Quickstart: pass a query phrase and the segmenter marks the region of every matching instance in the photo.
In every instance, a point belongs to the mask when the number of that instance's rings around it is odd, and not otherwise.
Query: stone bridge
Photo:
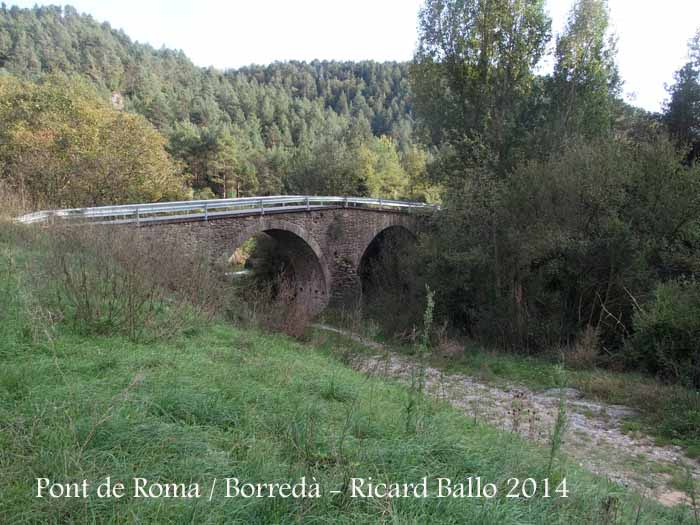
[[[265,233],[275,240],[279,249],[287,256],[293,272],[296,289],[296,300],[313,314],[319,313],[330,303],[337,306],[350,306],[357,301],[361,293],[360,267],[370,247],[381,237],[409,233],[414,239],[426,222],[426,216],[397,211],[336,207],[310,210],[278,210],[264,214],[245,215],[239,214],[191,218],[187,216],[154,222],[141,222],[140,227],[150,229],[159,236],[172,237],[201,247],[203,242],[219,261],[228,260],[244,242],[255,235]]]
[[[275,240],[279,249],[286,257],[294,275],[295,300],[315,315],[329,304],[349,306],[354,305],[362,293],[361,268],[368,255],[380,252],[383,239],[415,237],[427,224],[428,214],[436,208],[427,204],[366,198],[299,196],[278,196],[126,205],[36,212],[19,218],[19,222],[32,223],[59,220],[74,220],[104,224],[130,224],[147,230],[148,235],[175,239],[194,250],[205,249],[216,260],[227,261],[244,242],[255,235],[265,233]]]

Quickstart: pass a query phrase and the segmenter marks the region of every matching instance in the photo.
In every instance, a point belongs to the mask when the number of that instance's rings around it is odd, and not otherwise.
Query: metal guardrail
[[[127,222],[155,221],[175,219],[186,219],[189,215],[192,219],[206,220],[210,217],[243,214],[261,214],[284,211],[303,211],[312,209],[346,207],[424,212],[437,210],[440,206],[416,202],[356,197],[311,196],[268,196],[225,199],[138,204],[38,211],[17,218],[18,222],[28,224],[45,222],[56,219],[65,220],[75,220],[108,222],[112,221]]]

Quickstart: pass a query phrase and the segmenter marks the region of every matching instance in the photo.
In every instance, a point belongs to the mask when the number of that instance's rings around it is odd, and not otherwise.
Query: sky
[[[370,59],[407,61],[412,58],[417,38],[417,14],[422,0],[198,0],[63,0],[100,21],[108,21],[112,27],[123,29],[131,38],[154,46],[181,49],[198,65],[223,69],[252,64],[266,64],[274,61],[323,59],[350,60]],[[667,95],[664,86],[673,82],[673,73],[685,63],[687,56],[687,42],[700,25],[697,0],[608,0],[613,30],[618,38],[618,63],[624,83],[623,91],[628,101],[651,111],[659,111]],[[555,34],[563,29],[573,0],[547,0]],[[42,2],[35,0],[6,0],[7,4],[29,7]]]

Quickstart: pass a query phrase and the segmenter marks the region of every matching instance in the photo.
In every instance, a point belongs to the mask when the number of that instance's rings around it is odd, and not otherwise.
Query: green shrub
[[[700,457],[700,391],[681,390],[679,389],[663,399],[655,413],[650,415],[649,420],[661,436],[672,443],[687,447],[686,454],[692,458]]]
[[[628,357],[642,365],[650,372],[671,380],[685,382],[694,387],[700,387],[700,283],[694,280],[679,280],[660,284],[656,288],[654,296],[650,303],[636,312],[634,316],[634,334],[628,342]]]
[[[37,258],[33,272],[38,277],[33,295],[53,313],[54,318],[71,322],[74,329],[84,333],[110,334],[122,334],[134,340],[173,336],[212,317],[226,296],[225,289],[211,267],[208,251],[205,246],[187,246],[187,239],[162,238],[150,231],[131,228],[83,225],[78,227],[57,227],[51,230],[44,243],[41,257]]]

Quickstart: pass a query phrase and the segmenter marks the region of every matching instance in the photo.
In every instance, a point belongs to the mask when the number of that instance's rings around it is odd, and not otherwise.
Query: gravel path
[[[568,421],[562,444],[562,452],[587,469],[634,489],[667,505],[689,502],[686,493],[670,486],[674,471],[678,477],[690,470],[696,479],[700,479],[700,464],[684,455],[681,447],[656,445],[653,438],[640,432],[623,432],[623,418],[634,414],[633,410],[624,406],[601,403],[585,399],[576,389],[555,389],[536,391],[520,385],[492,386],[464,374],[444,372],[428,366],[425,370],[426,388],[429,395],[445,400],[461,410],[467,415],[509,431],[517,432],[527,438],[545,445],[555,421],[561,397],[565,398]],[[325,325],[313,325],[316,328],[341,334],[375,351],[375,355],[361,354],[355,355],[351,364],[355,369],[409,383],[416,364],[415,358],[388,351],[379,343],[365,339],[350,332]]]

